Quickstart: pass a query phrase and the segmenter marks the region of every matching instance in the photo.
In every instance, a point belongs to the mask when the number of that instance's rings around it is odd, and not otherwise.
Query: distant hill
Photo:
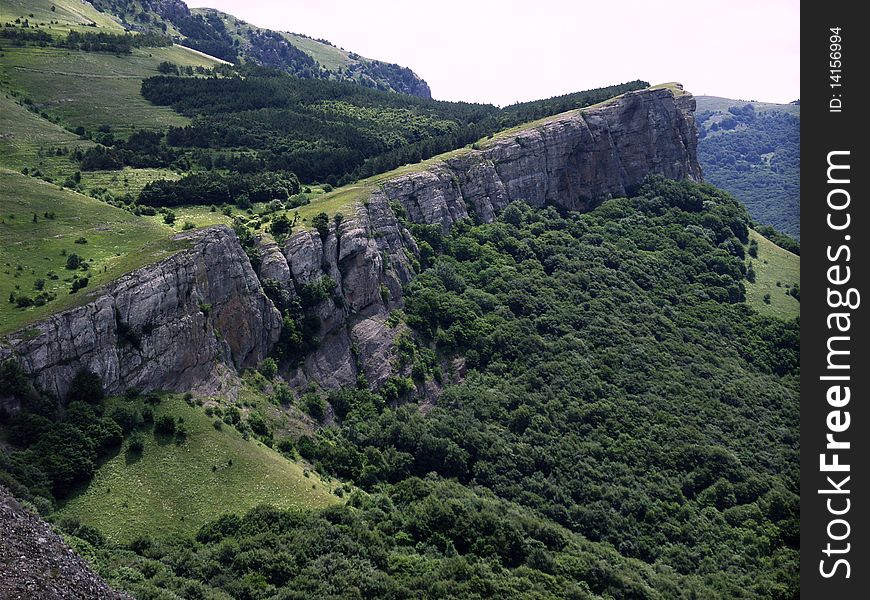
[[[117,18],[123,26],[131,30],[169,35],[177,43],[233,63],[248,62],[281,69],[300,78],[351,81],[370,88],[401,93],[424,98],[432,98],[427,84],[409,68],[363,57],[355,53],[336,47],[328,41],[299,34],[282,32],[256,27],[231,15],[209,8],[190,10],[182,0],[93,0],[94,7]]]
[[[732,193],[746,205],[753,219],[760,224],[769,225],[799,240],[800,236],[800,191],[799,180],[800,158],[800,104],[779,104],[738,100],[708,96],[698,96],[696,117],[700,137],[698,155],[707,181]]]

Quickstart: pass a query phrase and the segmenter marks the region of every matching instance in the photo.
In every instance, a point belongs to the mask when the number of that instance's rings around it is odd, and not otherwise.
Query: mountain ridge
[[[257,27],[219,10],[210,8],[191,9],[181,0],[93,0],[92,4],[99,10],[114,16],[129,30],[169,35],[178,43],[231,63],[250,62],[279,69],[302,78],[320,78],[352,81],[366,87],[397,92],[424,98],[432,98],[428,84],[407,67],[363,57],[355,53],[336,48],[330,42],[292,33]],[[330,54],[330,60],[323,59]]]

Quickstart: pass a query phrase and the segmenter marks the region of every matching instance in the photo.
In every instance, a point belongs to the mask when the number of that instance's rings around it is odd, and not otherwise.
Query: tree
[[[321,212],[312,218],[312,226],[317,230],[320,235],[321,239],[325,241],[326,237],[328,236],[329,230],[329,217],[325,212]]]
[[[79,268],[82,264],[82,260],[80,256],[75,253],[72,253],[67,256],[66,265],[66,269],[71,270],[75,270]]]
[[[105,397],[102,381],[99,375],[83,367],[77,372],[70,385],[66,398],[68,404],[78,401],[93,404],[99,404]]]
[[[170,415],[165,414],[156,418],[154,424],[154,433],[164,435],[173,435],[176,430],[176,423],[174,418]]]
[[[283,238],[290,234],[292,225],[286,214],[281,214],[272,219],[270,227],[270,233],[277,238]]]
[[[158,71],[163,74],[169,74],[178,75],[179,73],[178,66],[172,62],[166,61],[161,61],[158,66]]]

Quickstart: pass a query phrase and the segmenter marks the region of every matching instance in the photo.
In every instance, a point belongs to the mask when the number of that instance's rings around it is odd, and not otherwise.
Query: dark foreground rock
[[[84,559],[74,553],[58,534],[54,533],[46,522],[22,507],[18,502],[4,487],[0,486],[0,600],[53,600],[58,599],[93,600],[126,600],[130,597],[112,589],[95,573]]]

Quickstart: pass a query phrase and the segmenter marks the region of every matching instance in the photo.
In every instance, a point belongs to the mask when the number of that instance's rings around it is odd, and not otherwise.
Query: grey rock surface
[[[484,147],[450,158],[427,169],[398,177],[383,184],[382,189],[390,201],[400,201],[413,221],[431,224],[440,223],[446,230],[455,222],[474,213],[483,222],[492,221],[495,213],[513,200],[522,200],[534,206],[555,205],[574,210],[588,210],[601,200],[628,194],[637,189],[649,174],[659,174],[675,179],[703,180],[697,158],[697,132],[694,118],[695,100],[689,93],[675,96],[671,90],[663,88],[630,92],[602,106],[563,113],[535,126],[484,142]]]
[[[8,600],[33,600],[88,599],[129,600],[129,596],[115,591],[98,576],[86,561],[75,553],[41,518],[25,509],[4,487],[0,486],[0,576],[0,598]]]
[[[413,278],[412,262],[420,253],[411,235],[391,209],[399,202],[412,222],[441,225],[446,232],[457,221],[471,216],[488,223],[511,201],[522,200],[536,207],[551,204],[574,210],[588,210],[607,198],[632,193],[649,174],[700,181],[702,177],[696,154],[695,103],[693,96],[663,88],[631,92],[601,105],[558,115],[528,127],[484,141],[482,148],[464,151],[413,172],[382,181],[341,223],[332,222],[324,238],[316,230],[297,230],[281,245],[260,240],[257,275],[233,233],[223,226],[180,235],[191,247],[162,262],[132,273],[101,289],[87,305],[63,312],[8,337],[0,346],[0,359],[14,354],[44,388],[62,397],[75,373],[83,366],[101,375],[110,394],[132,387],[224,393],[236,369],[254,366],[265,357],[280,334],[281,316],[263,292],[260,280],[275,279],[294,295],[327,276],[336,284],[329,295],[310,310],[319,317],[319,346],[285,377],[298,390],[313,382],[325,389],[354,384],[361,372],[376,389],[393,373],[392,344],[397,331],[386,324],[388,312],[403,305],[403,286]],[[424,395],[438,395],[434,388]]]
[[[234,233],[224,225],[177,235],[177,239],[187,241],[189,246],[165,260],[137,270],[93,292],[87,304],[54,315],[6,338],[0,347],[0,360],[14,355],[44,390],[63,398],[73,377],[82,368],[99,374],[108,393],[120,393],[129,388],[179,390],[195,389],[208,394],[220,386],[225,370],[254,366],[265,357],[280,334],[281,316],[266,296]]]

